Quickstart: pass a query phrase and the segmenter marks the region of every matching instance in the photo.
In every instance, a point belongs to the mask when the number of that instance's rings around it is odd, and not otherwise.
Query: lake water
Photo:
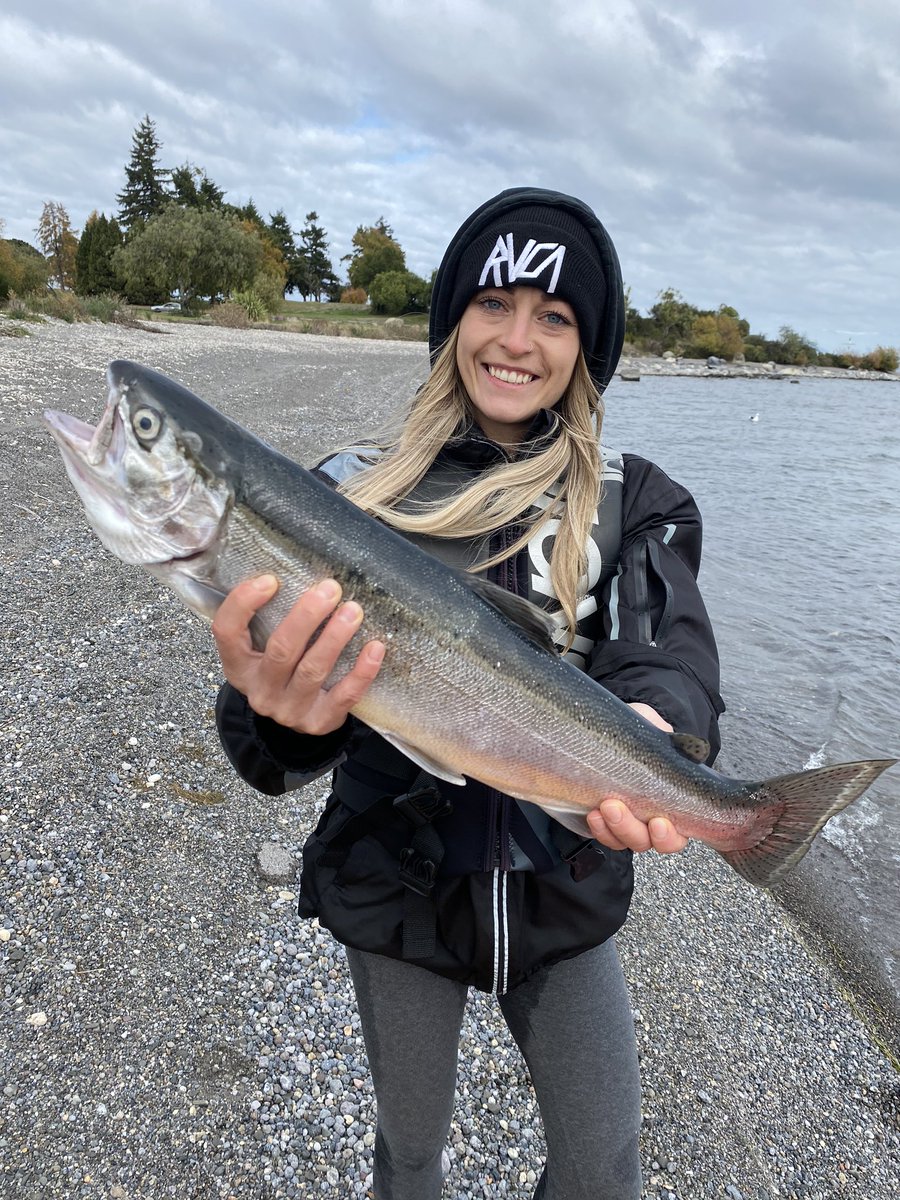
[[[647,456],[692,491],[703,513],[705,534],[701,586],[719,640],[724,701],[722,766],[730,772],[758,776],[844,760],[900,756],[900,421],[900,384],[804,378],[798,382],[644,377],[639,384],[616,381],[606,396],[605,443]],[[895,997],[900,997],[900,765],[884,775],[866,795],[829,823],[797,874],[813,883],[817,901],[826,901],[831,916],[887,981]]]

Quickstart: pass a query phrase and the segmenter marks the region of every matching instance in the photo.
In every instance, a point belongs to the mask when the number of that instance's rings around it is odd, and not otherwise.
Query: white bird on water
[[[753,422],[758,422],[759,420],[759,414],[758,412],[750,416],[750,421]]]

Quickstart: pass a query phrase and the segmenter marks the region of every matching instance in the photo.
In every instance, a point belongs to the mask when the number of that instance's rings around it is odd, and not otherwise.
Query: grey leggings
[[[539,1104],[547,1145],[547,1162],[534,1194],[536,1200],[640,1200],[641,1186],[638,1144],[640,1109],[637,1054],[631,1008],[614,943],[609,943],[543,970],[498,999],[505,1020],[525,1059]],[[442,1182],[441,1160],[452,1117],[459,1039],[468,988],[410,963],[347,949],[377,1101],[374,1185],[376,1200],[440,1200]]]

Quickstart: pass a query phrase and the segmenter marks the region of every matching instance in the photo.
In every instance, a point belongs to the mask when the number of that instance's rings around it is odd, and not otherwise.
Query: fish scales
[[[346,672],[363,642],[376,637],[387,645],[383,668],[353,712],[433,773],[460,784],[468,776],[540,805],[569,828],[588,834],[586,814],[608,795],[623,799],[639,817],[667,816],[682,833],[705,840],[751,883],[771,887],[800,859],[826,821],[859,796],[894,759],[842,764],[761,781],[730,779],[685,755],[702,753],[697,740],[666,735],[552,651],[546,617],[525,602],[451,569],[357,507],[170,379],[133,363],[112,363],[108,406],[96,430],[65,414],[44,414],[89,519],[106,547],[127,561],[140,563],[207,619],[232,587],[248,577],[270,571],[280,579],[280,590],[254,619],[253,638],[262,647],[301,592],[324,577],[334,577],[365,612],[364,624],[336,666],[329,685]]]

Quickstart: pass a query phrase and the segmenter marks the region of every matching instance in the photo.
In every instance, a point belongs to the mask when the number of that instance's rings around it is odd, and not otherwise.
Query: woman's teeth
[[[525,384],[530,382],[537,377],[529,373],[522,373],[510,371],[493,367],[489,365],[487,368],[488,373],[493,377],[503,382],[514,384]]]

